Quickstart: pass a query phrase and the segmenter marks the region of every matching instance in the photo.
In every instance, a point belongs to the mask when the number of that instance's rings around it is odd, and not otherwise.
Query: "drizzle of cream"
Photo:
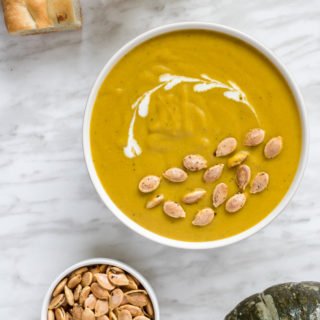
[[[138,108],[138,113],[140,117],[144,118],[148,115],[150,102],[151,96],[152,94],[162,87],[163,87],[163,84],[161,84],[156,87],[148,91],[141,96],[132,106],[133,109]]]
[[[233,82],[229,80],[227,84],[214,79],[205,74],[201,74],[200,78],[195,78],[177,75],[167,74],[160,75],[159,80],[160,84],[153,88],[147,91],[132,104],[132,108],[134,111],[129,127],[127,145],[123,148],[125,156],[129,158],[133,158],[140,155],[142,151],[137,141],[134,136],[134,129],[137,113],[142,119],[148,116],[151,96],[160,89],[162,88],[167,91],[182,83],[195,83],[193,86],[193,91],[199,93],[205,92],[217,88],[225,89],[223,95],[228,99],[247,105],[256,118],[259,124],[259,120],[257,114],[253,106],[249,102],[244,92]]]
[[[127,146],[122,150],[124,150],[124,154],[129,158],[133,158],[141,154],[143,152],[142,151],[138,143],[134,137],[134,126],[136,118],[136,110],[135,110],[132,118],[130,124],[128,133],[128,137]]]

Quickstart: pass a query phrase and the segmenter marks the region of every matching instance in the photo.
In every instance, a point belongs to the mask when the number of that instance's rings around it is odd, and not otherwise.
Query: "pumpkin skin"
[[[253,295],[239,303],[225,318],[225,320],[320,320],[320,282],[302,282],[300,283],[286,283],[274,286],[267,289],[262,293]]]

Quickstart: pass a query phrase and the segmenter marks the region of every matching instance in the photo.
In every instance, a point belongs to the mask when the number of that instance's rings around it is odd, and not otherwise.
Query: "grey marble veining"
[[[220,319],[244,297],[274,284],[287,281],[320,280],[320,210],[319,193],[320,127],[320,2],[316,0],[268,0],[262,1],[240,0],[82,0],[84,20],[83,32],[71,32],[23,37],[8,37],[1,19],[0,24],[0,262],[0,319],[33,320],[38,319],[43,295],[54,277],[69,265],[83,259],[98,256],[111,257],[125,261],[146,275],[157,292],[161,308],[162,319],[171,320]],[[162,24],[187,20],[209,21],[229,25],[247,33],[264,43],[276,53],[292,73],[302,91],[309,113],[311,140],[309,163],[302,183],[292,202],[272,224],[251,238],[226,248],[197,252],[176,250],[156,244],[137,235],[121,224],[102,204],[89,180],[82,154],[82,120],[86,99],[97,74],[109,57],[125,42],[142,32]]]

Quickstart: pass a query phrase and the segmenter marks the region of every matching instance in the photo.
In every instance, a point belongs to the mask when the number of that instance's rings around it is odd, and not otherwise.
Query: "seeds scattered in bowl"
[[[237,167],[235,179],[239,192],[228,199],[228,185],[223,182],[216,185],[212,194],[212,206],[217,209],[225,202],[225,212],[232,213],[239,211],[245,204],[247,199],[247,195],[243,193],[250,182],[251,176],[251,168],[247,165],[242,163],[248,159],[249,152],[242,149],[227,159],[227,164],[230,169]],[[207,160],[202,156],[198,154],[189,154],[183,160],[183,165],[188,171],[195,172],[207,168]],[[172,218],[177,219],[186,217],[186,213],[180,203],[171,200],[163,202],[163,210],[165,214]],[[215,157],[224,157],[234,152],[237,147],[237,140],[232,137],[228,137],[220,142],[215,152]],[[247,133],[245,138],[244,145],[250,147],[257,146],[263,142],[265,135],[265,131],[260,128],[254,128]],[[250,192],[252,194],[260,193],[267,188],[269,181],[269,175],[264,172],[259,172],[252,181]],[[265,156],[269,159],[273,158],[281,152],[282,146],[282,137],[278,136],[269,140],[264,149]],[[158,188],[161,180],[158,176],[150,175],[145,177],[140,181],[139,186],[140,191],[144,193],[148,193],[153,191]],[[221,177],[224,167],[224,163],[219,163],[208,168],[204,173],[202,177],[204,183],[214,182]],[[214,214],[214,210],[210,208],[204,208],[196,214],[192,224],[196,226],[206,226],[213,220]],[[166,170],[163,174],[164,178],[172,182],[177,183],[186,181],[188,174],[182,169],[177,167],[173,167]],[[206,194],[206,190],[202,188],[197,188],[192,191],[185,194],[181,199],[183,203],[190,205],[194,204],[201,200]],[[165,197],[163,194],[158,194],[147,201],[146,208],[151,209],[157,207],[164,201]],[[79,283],[79,273],[74,273],[71,279],[68,280],[68,286],[72,288],[76,287]],[[61,292],[65,283],[61,283],[55,293],[56,295]],[[81,282],[83,286],[87,283],[83,276]],[[72,304],[72,300],[70,300],[66,297],[67,303]],[[64,301],[56,301],[54,302],[61,305]],[[83,299],[80,293],[80,300]],[[85,292],[85,287],[81,293]]]
[[[78,269],[61,281],[54,290],[52,296],[48,309],[48,320],[124,320],[128,319],[143,320],[150,320],[154,319],[154,313],[152,304],[148,293],[135,277],[129,274],[125,271],[117,267],[104,265],[96,265],[89,268],[86,267]]]

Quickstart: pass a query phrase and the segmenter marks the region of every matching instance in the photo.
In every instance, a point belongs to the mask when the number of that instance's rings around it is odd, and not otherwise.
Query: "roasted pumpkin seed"
[[[64,289],[64,291],[67,303],[71,306],[75,305],[74,304],[74,296],[72,291],[69,287],[68,289],[68,286],[65,286]]]
[[[88,287],[84,287],[81,292],[80,294],[79,301],[80,305],[82,305],[89,295],[91,291],[91,290],[90,286],[86,286]]]
[[[218,145],[216,150],[214,154],[217,157],[223,157],[229,155],[234,152],[237,147],[237,141],[236,139],[232,137],[228,137],[228,138],[223,139]]]
[[[87,308],[91,309],[91,310],[95,309],[95,306],[97,301],[96,297],[92,294],[88,294],[90,295],[88,296],[84,303],[84,307]]]
[[[216,208],[218,207],[225,202],[228,196],[228,186],[224,183],[219,183],[215,188],[212,195],[212,202],[214,207]]]
[[[71,289],[75,288],[80,282],[81,282],[82,278],[81,274],[75,274],[74,276],[70,278],[67,284],[67,286]]]
[[[129,282],[129,283],[126,287],[128,288],[126,289],[133,290],[137,290],[138,288],[139,283],[137,279],[136,279],[132,276],[127,274],[127,278]]]
[[[52,296],[54,297],[63,292],[64,290],[64,288],[68,281],[68,278],[64,278],[56,287],[53,292]]]
[[[79,273],[81,275],[87,271],[88,271],[88,268],[86,267],[82,267],[78,269],[71,273],[70,277],[72,278],[74,275],[78,275]]]
[[[53,298],[50,303],[48,309],[54,309],[58,308],[64,303],[65,299],[65,295],[62,293],[58,294],[57,296],[53,297]]]
[[[202,227],[207,225],[211,223],[214,217],[214,210],[210,208],[205,208],[198,211],[198,212],[192,222],[193,225],[196,226]]]
[[[227,163],[229,168],[231,168],[241,164],[242,163],[248,158],[249,154],[249,152],[245,151],[239,151],[230,158],[229,158]]]
[[[92,310],[88,308],[87,308],[83,311],[82,316],[82,318],[80,319],[85,320],[95,320],[95,316]]]
[[[224,167],[224,164],[217,164],[207,169],[204,174],[203,177],[204,182],[209,183],[214,182],[220,178]]]
[[[106,315],[102,315],[104,316],[100,316],[95,319],[97,320],[109,320],[109,317]]]
[[[283,140],[281,136],[280,136],[272,138],[268,141],[264,149],[264,154],[267,159],[272,159],[279,155],[282,150],[283,146]]]
[[[56,309],[55,310],[55,319],[58,320],[65,320],[65,312],[63,308],[58,308]]]
[[[259,193],[263,191],[267,188],[269,181],[269,174],[265,172],[259,172],[254,178],[251,186],[250,193],[253,194]]]
[[[129,304],[139,307],[143,307],[147,305],[148,303],[148,299],[147,292],[144,290],[133,290],[125,293],[125,295]]]
[[[132,320],[132,316],[130,312],[127,310],[121,310],[118,314],[118,320]]]
[[[196,189],[188,193],[183,196],[182,201],[186,204],[192,204],[197,202],[202,198],[203,198],[206,193],[206,190],[199,188]]]
[[[98,317],[107,314],[109,310],[109,302],[106,300],[97,300],[95,306],[95,316]]]
[[[225,207],[226,211],[230,213],[234,213],[240,210],[245,205],[246,201],[246,195],[242,193],[239,193],[234,195],[230,198],[228,200],[226,203]]]
[[[52,310],[48,310],[47,320],[55,320],[55,318],[54,311]]]
[[[168,216],[176,219],[181,218],[185,218],[186,214],[184,210],[180,204],[176,202],[172,201],[166,201],[163,206],[163,209],[164,213],[168,215]]]
[[[100,299],[105,300],[109,298],[109,294],[108,290],[107,290],[103,288],[97,283],[92,283],[91,287],[91,291],[94,295],[96,298]]]
[[[83,311],[83,309],[80,305],[76,304],[75,304],[72,309],[72,315],[74,320],[81,320]]]
[[[92,272],[89,271],[85,272],[82,276],[82,278],[81,283],[83,287],[88,286],[90,286],[93,280],[93,276]]]
[[[140,181],[139,186],[139,190],[143,193],[148,193],[152,192],[158,188],[161,180],[160,177],[154,175],[150,175],[145,177]]]
[[[171,182],[177,183],[184,182],[188,177],[187,173],[183,170],[181,168],[173,167],[175,168],[171,168],[165,171],[163,174],[164,177]]]
[[[163,194],[159,194],[153,197],[147,202],[146,207],[147,209],[151,209],[161,204],[164,200],[164,196]]]
[[[115,288],[115,284],[114,286],[110,281],[109,282],[108,275],[104,273],[96,273],[95,276],[95,278],[98,284],[103,288],[108,290],[112,290]]]
[[[121,303],[123,299],[124,295],[123,291],[119,288],[115,289],[111,292],[109,302],[110,309],[112,310],[120,306]]]
[[[116,273],[115,269],[110,269],[108,272],[108,278],[111,283],[116,286],[127,286],[129,283],[129,281],[126,275],[122,272],[120,272]]]
[[[198,154],[189,154],[191,155],[187,155],[183,160],[183,164],[186,169],[193,172],[198,171],[199,171],[206,168],[207,166],[207,160],[202,156]]]
[[[252,129],[247,133],[245,137],[244,144],[245,146],[249,146],[251,147],[256,146],[260,144],[264,141],[265,133],[265,132],[263,129],[259,128],[255,128],[253,129]]]
[[[74,297],[74,301],[78,301],[80,296],[80,294],[82,290],[82,286],[80,283],[74,290],[74,294],[73,292]]]
[[[251,170],[249,166],[244,164],[245,165],[241,165],[237,168],[236,175],[236,182],[238,186],[241,191],[244,191],[250,181],[251,177]]]
[[[143,315],[143,313],[142,309],[136,306],[131,305],[129,304],[125,304],[127,305],[123,305],[118,308],[119,311],[126,310],[127,310],[131,313],[132,317],[137,317],[135,316]]]

